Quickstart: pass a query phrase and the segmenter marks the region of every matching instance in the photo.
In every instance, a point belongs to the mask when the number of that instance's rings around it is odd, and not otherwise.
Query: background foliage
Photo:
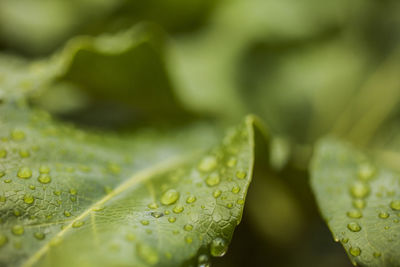
[[[236,229],[229,252],[224,258],[213,261],[214,266],[275,266],[346,266],[350,263],[343,249],[332,241],[328,228],[321,218],[317,205],[335,236],[346,230],[345,215],[350,204],[335,201],[348,197],[348,182],[356,176],[351,170],[364,161],[335,161],[344,154],[365,155],[361,157],[398,177],[399,146],[400,54],[400,2],[390,0],[345,1],[291,0],[164,0],[160,1],[46,0],[1,0],[0,5],[0,102],[16,102],[20,105],[45,110],[61,121],[83,129],[128,135],[151,132],[160,143],[159,133],[189,133],[198,147],[207,148],[215,144],[227,126],[239,124],[246,114],[253,113],[263,120],[271,133],[271,157],[256,157],[253,181],[249,189],[241,225]],[[343,241],[352,261],[367,265],[399,265],[400,255],[389,251],[390,258],[381,257],[377,263],[374,258],[354,256]],[[387,203],[399,196],[398,180],[387,181],[379,173],[376,183]],[[364,213],[365,227],[373,235],[380,232],[369,228],[370,219],[381,211],[380,200],[372,189],[371,196],[379,199],[367,203],[378,203]],[[320,196],[333,179],[333,187],[344,194],[333,194],[334,208]],[[364,253],[383,252],[392,242],[379,240],[378,252],[354,243]],[[334,136],[335,140],[320,144],[310,169],[315,143],[326,135]],[[392,235],[397,236],[399,227],[391,226]],[[12,116],[2,111],[1,118],[5,121]],[[27,96],[27,102],[20,103],[21,95]],[[311,172],[313,187],[308,186]],[[391,218],[397,214],[389,208]],[[349,240],[359,240],[356,235]]]

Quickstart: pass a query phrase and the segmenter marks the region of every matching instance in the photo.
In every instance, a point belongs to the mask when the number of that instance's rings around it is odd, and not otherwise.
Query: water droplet
[[[77,194],[77,190],[75,188],[71,188],[69,191],[70,194],[72,195],[76,195]]]
[[[365,208],[366,204],[364,200],[360,199],[356,199],[354,200],[353,201],[353,206],[356,208],[361,209]]]
[[[363,218],[361,217],[363,216],[361,212],[357,210],[354,210],[347,212],[347,216],[351,218],[357,218],[355,219],[359,218]]]
[[[29,167],[21,167],[18,172],[17,175],[19,178],[26,179],[30,178],[32,176],[32,172]]]
[[[361,253],[361,249],[357,247],[350,247],[349,251],[352,256],[359,256]]]
[[[237,204],[242,205],[245,203],[244,199],[238,199],[237,202]]]
[[[24,227],[20,225],[16,225],[12,227],[11,232],[15,235],[19,236],[24,234]]]
[[[152,203],[148,205],[148,208],[153,209],[157,209],[158,207],[159,206],[155,203]]]
[[[228,245],[225,239],[218,237],[219,238],[215,238],[211,243],[210,248],[210,254],[215,257],[220,257],[224,256],[227,251]]]
[[[151,247],[146,245],[141,244],[137,244],[136,249],[137,252],[140,258],[146,262],[148,264],[154,265],[155,264],[159,261],[157,252]]]
[[[227,202],[226,207],[230,209],[233,208],[233,203],[228,203]]]
[[[342,238],[341,241],[342,243],[347,244],[349,240],[348,238]]]
[[[71,212],[68,211],[64,211],[64,216],[69,217],[71,216]]]
[[[34,235],[35,238],[39,240],[43,240],[45,238],[45,234],[41,232],[35,232]]]
[[[76,202],[77,199],[76,196],[70,196],[70,200],[73,202]]]
[[[96,212],[104,210],[106,208],[103,206],[96,206],[92,208],[93,209],[91,210]]]
[[[364,198],[369,194],[370,190],[369,186],[363,182],[357,181],[351,186],[350,191],[353,196],[353,197],[358,198]]]
[[[369,180],[375,174],[375,170],[376,171],[374,166],[368,163],[364,163],[359,166],[358,173],[359,178],[363,180]]]
[[[213,197],[216,198],[218,198],[222,193],[222,191],[220,190],[215,190],[213,193]]]
[[[161,212],[151,212],[151,215],[156,218],[160,218],[161,217],[165,215]]]
[[[44,165],[42,165],[41,167],[40,165],[39,172],[42,174],[46,174],[50,173],[50,168],[48,166]]]
[[[179,205],[177,207],[176,205],[173,209],[173,212],[177,214],[181,213],[182,211],[183,213],[184,207],[180,205]]]
[[[170,211],[169,210],[165,210],[164,213],[165,215],[169,215],[170,213]]]
[[[390,207],[394,210],[399,211],[400,209],[400,200],[395,200],[390,203]]]
[[[381,253],[379,252],[374,252],[373,255],[376,259],[377,258],[381,257]]]
[[[208,156],[204,158],[203,158],[198,166],[198,169],[203,172],[209,172],[214,170],[217,166],[217,159],[213,156]]]
[[[189,236],[188,235],[185,239],[185,242],[189,244],[191,244],[193,242],[193,238]]]
[[[84,225],[84,222],[82,221],[75,221],[72,223],[72,227],[74,228],[78,228]]]
[[[0,233],[0,248],[4,246],[8,241],[7,235],[6,237],[5,235]]]
[[[186,203],[190,204],[195,202],[196,201],[196,197],[194,196],[189,196],[188,198],[187,196]]]
[[[187,231],[192,231],[193,227],[194,226],[190,224],[186,224],[185,226],[184,224],[184,230]]]
[[[208,267],[212,266],[210,264],[210,260],[208,256],[208,255],[205,254],[201,254],[198,258],[198,267]]]
[[[219,184],[220,182],[220,178],[219,174],[215,173],[214,173],[209,176],[208,177],[206,180],[206,184],[209,186],[215,186]]]
[[[136,236],[135,235],[131,233],[127,233],[125,237],[127,239],[125,240],[131,241],[135,241],[136,240]]]
[[[35,190],[37,188],[33,185],[29,185],[29,187],[31,190]]]
[[[149,221],[147,220],[143,220],[142,219],[141,224],[145,226],[149,225]]]
[[[355,222],[352,222],[347,225],[347,226],[350,231],[355,232],[359,232],[361,230],[361,226],[359,224]]]
[[[17,217],[21,216],[21,212],[22,211],[15,209],[13,212],[16,217]]]
[[[227,161],[227,166],[232,168],[232,167],[236,166],[237,162],[237,159],[233,157],[231,158]]]
[[[175,203],[179,198],[180,194],[175,189],[171,189],[167,191],[162,195],[161,200],[160,200],[163,205],[170,205]]]
[[[15,141],[20,141],[25,139],[25,133],[23,131],[19,130],[15,130],[11,132],[11,138]]]
[[[52,192],[54,193],[53,194],[57,196],[60,196],[61,195],[61,191],[57,190]]]
[[[174,223],[176,220],[176,218],[174,217],[169,217],[168,220],[170,223]]]
[[[31,195],[28,194],[24,195],[23,201],[27,204],[32,204],[34,201],[34,197]]]
[[[244,179],[246,176],[246,172],[242,171],[237,171],[236,173],[236,177],[239,179]]]
[[[379,218],[383,219],[387,219],[390,215],[386,212],[380,212],[378,216],[379,216]]]
[[[390,229],[390,226],[385,226],[384,229],[386,230]]]
[[[4,183],[11,183],[13,181],[10,179],[6,179],[5,178]]]
[[[51,179],[50,175],[46,174],[42,174],[38,177],[38,181],[43,184],[47,184],[51,182]]]
[[[4,149],[0,149],[0,158],[5,158],[7,155],[7,151]]]
[[[27,150],[23,149],[22,148],[19,152],[20,157],[23,158],[28,158],[30,156],[30,152]]]
[[[232,191],[232,193],[236,194],[240,192],[240,187],[238,186],[234,186],[231,191]]]

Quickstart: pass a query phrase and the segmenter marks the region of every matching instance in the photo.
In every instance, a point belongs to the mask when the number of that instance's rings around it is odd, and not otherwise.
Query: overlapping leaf
[[[340,241],[346,250],[352,262],[364,266],[398,266],[400,262],[399,254],[400,214],[400,184],[399,173],[381,166],[370,161],[365,155],[348,145],[332,140],[326,140],[319,144],[315,152],[311,172],[311,183],[321,212],[332,232],[336,241]]]

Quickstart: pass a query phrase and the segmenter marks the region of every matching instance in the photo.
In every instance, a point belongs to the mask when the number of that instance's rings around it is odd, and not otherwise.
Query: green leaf
[[[54,121],[45,113],[3,102],[0,106],[0,184],[0,266],[70,266],[74,265],[97,266],[178,266],[196,262],[198,255],[202,261],[210,256],[221,256],[225,253],[235,227],[240,221],[247,189],[251,180],[254,157],[254,117],[248,117],[242,124],[231,130],[220,144],[208,149],[211,138],[200,139],[205,134],[198,129],[172,133],[164,135],[148,132],[132,135],[117,135],[109,133],[93,133]]]
[[[86,123],[99,123],[103,126],[108,123],[107,119],[111,117],[124,123],[134,120],[143,122],[151,119],[152,122],[177,120],[188,117],[188,112],[184,109],[177,98],[167,74],[164,62],[164,35],[160,29],[154,25],[148,24],[139,24],[127,30],[114,34],[106,34],[96,37],[82,36],[71,40],[62,50],[51,57],[30,62],[26,62],[9,56],[2,56],[0,67],[4,71],[0,79],[0,96],[7,96],[7,101],[15,101],[26,95],[37,105],[53,113],[65,115],[73,114]]]
[[[350,146],[333,140],[324,140],[317,146],[314,156],[311,169],[312,176],[311,183],[321,212],[333,234],[335,240],[341,242],[353,263],[365,266],[398,266],[400,262],[399,254],[400,242],[398,238],[400,231],[400,184],[399,173],[375,163],[362,153]]]

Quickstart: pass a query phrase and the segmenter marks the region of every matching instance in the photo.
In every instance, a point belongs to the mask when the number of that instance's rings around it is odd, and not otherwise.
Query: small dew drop
[[[175,203],[179,198],[180,194],[175,189],[171,189],[167,191],[162,195],[161,200],[160,200],[163,205],[170,205]]]
[[[228,245],[225,239],[218,237],[219,238],[215,238],[211,243],[210,248],[210,254],[215,257],[220,257],[224,256],[227,251]]]
[[[217,166],[217,159],[213,156],[208,156],[204,158],[203,158],[199,164],[198,167],[199,170],[203,172],[209,172],[214,170]]]
[[[148,208],[153,209],[157,209],[158,207],[159,206],[155,203],[150,203],[148,206]]]
[[[3,149],[0,149],[0,158],[6,158],[7,154],[7,150]]]
[[[19,149],[19,154],[21,158],[26,158],[30,157],[30,152],[28,150],[22,149],[20,151]]]
[[[227,162],[227,166],[232,168],[232,167],[236,166],[237,162],[237,159],[234,157],[230,158]]]
[[[361,249],[357,247],[350,247],[349,251],[352,256],[359,256],[361,253]]]
[[[211,266],[209,256],[205,254],[201,254],[198,258],[198,267],[209,267]]]
[[[194,196],[189,196],[188,198],[187,196],[186,203],[190,204],[195,202],[196,201],[196,197]]]
[[[170,223],[174,223],[176,221],[176,217],[169,217],[168,220]]]
[[[41,167],[40,165],[39,172],[42,174],[46,174],[50,173],[50,168],[48,166],[44,165],[42,165]]]
[[[186,238],[185,236],[185,241],[187,244],[191,244],[193,242],[193,238],[189,236],[187,236]]]
[[[365,208],[366,204],[364,200],[360,199],[356,199],[354,200],[353,201],[353,206],[356,208],[361,209]]]
[[[374,252],[373,255],[376,259],[377,258],[381,257],[381,253],[379,252]]]
[[[137,253],[141,259],[145,261],[148,264],[153,265],[157,264],[159,260],[157,252],[151,247],[147,245],[139,244],[137,244],[136,249]]]
[[[376,171],[374,166],[369,163],[364,163],[360,165],[358,171],[358,177],[363,180],[368,180],[371,178],[372,178]]]
[[[68,211],[64,211],[64,216],[69,217],[71,216],[71,212]]]
[[[370,190],[369,186],[366,183],[358,181],[351,186],[350,191],[353,197],[358,198],[364,198],[369,194]]]
[[[400,211],[400,200],[395,200],[391,202],[390,205],[391,209],[395,210],[396,211]]]
[[[222,193],[222,191],[220,190],[215,190],[213,193],[213,197],[216,198],[218,198]]]
[[[361,212],[357,210],[353,210],[351,211],[350,211],[346,213],[348,217],[358,219],[358,218],[362,218],[362,216],[363,216]]]
[[[25,139],[25,133],[23,131],[19,130],[15,130],[11,132],[11,138],[15,141],[20,141]]]
[[[37,188],[33,185],[29,185],[29,187],[31,190],[35,190]]]
[[[193,229],[193,225],[189,224],[187,224],[184,226],[184,230],[187,231],[192,231]]]
[[[181,213],[182,211],[183,213],[184,207],[180,205],[179,205],[177,207],[176,205],[173,209],[173,212],[177,214]]]
[[[0,248],[7,244],[8,242],[8,237],[5,235],[0,233]]]
[[[220,178],[219,174],[215,173],[213,174],[211,174],[206,180],[206,184],[211,187],[214,186],[218,185],[220,182]]]
[[[34,201],[34,197],[31,195],[28,194],[24,195],[23,201],[27,204],[32,204]]]
[[[151,216],[153,216],[155,218],[159,218],[165,215],[161,212],[157,212],[155,211],[156,212],[151,212]]]
[[[76,195],[77,194],[77,190],[75,188],[71,188],[69,191],[70,194],[72,195]]]
[[[246,176],[246,172],[242,171],[237,171],[236,173],[236,177],[239,179],[244,179]]]
[[[143,220],[142,219],[141,224],[145,226],[149,225],[149,221],[147,220]]]
[[[234,186],[231,191],[232,191],[232,193],[236,194],[240,192],[240,187],[238,186]]]
[[[21,167],[18,172],[17,175],[19,178],[24,179],[28,179],[32,176],[32,172],[30,168],[28,167]]]
[[[16,225],[12,227],[11,232],[15,235],[19,236],[24,234],[24,227],[20,225]]]
[[[237,202],[237,204],[242,205],[245,203],[244,199],[238,199]]]
[[[38,181],[43,184],[47,184],[51,182],[51,179],[50,175],[46,174],[41,174],[40,176],[39,174]]]
[[[348,238],[342,238],[341,241],[342,243],[347,244],[349,240]]]
[[[34,235],[35,238],[39,240],[43,240],[45,238],[45,234],[41,232],[35,232]]]
[[[385,219],[386,219],[390,216],[389,213],[385,212],[380,212],[378,216],[380,217],[378,218]]]
[[[232,209],[234,205],[232,204],[234,203],[227,203],[226,206],[227,208]]]
[[[347,225],[347,226],[350,231],[355,232],[359,232],[361,230],[361,226],[359,224],[355,222],[352,222]]]
[[[82,221],[75,221],[74,223],[73,221],[72,227],[74,228],[78,228],[84,225],[84,222]]]

